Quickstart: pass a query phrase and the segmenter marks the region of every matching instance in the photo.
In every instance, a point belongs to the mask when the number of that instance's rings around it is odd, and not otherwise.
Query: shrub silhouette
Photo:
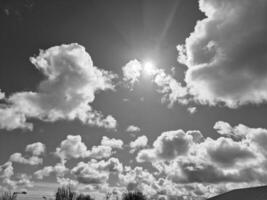
[[[15,195],[10,192],[5,192],[0,196],[0,200],[16,200],[17,196],[18,195]]]
[[[76,193],[72,191],[70,187],[60,187],[62,188],[58,188],[58,189],[55,196],[55,200],[75,200],[76,196]]]
[[[76,199],[77,200],[94,200],[91,196],[87,194],[88,195],[80,194],[79,194]]]
[[[146,196],[141,192],[127,192],[129,193],[124,193],[122,199],[123,200],[147,200]]]

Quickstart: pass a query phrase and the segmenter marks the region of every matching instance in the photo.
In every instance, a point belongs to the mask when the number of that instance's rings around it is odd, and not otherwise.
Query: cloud
[[[39,157],[35,156],[32,156],[28,158],[23,157],[21,153],[14,153],[9,157],[11,158],[9,158],[11,162],[15,162],[23,164],[34,165],[39,165],[43,163],[43,159]]]
[[[127,127],[126,132],[140,132],[141,130],[138,126],[132,125],[131,125]]]
[[[26,146],[25,151],[26,152],[30,152],[28,153],[32,154],[25,157],[21,154],[23,153],[13,153],[12,156],[11,154],[9,159],[11,162],[15,162],[28,165],[39,165],[43,163],[43,158],[41,158],[39,157],[45,153],[45,148],[46,148],[44,144],[39,142],[35,142],[37,143],[33,143]]]
[[[37,156],[39,156],[45,153],[45,149],[46,149],[45,145],[42,143],[38,142],[36,143],[30,144],[26,146],[26,150],[24,151],[32,153],[32,155]]]
[[[66,139],[61,142],[60,147],[58,147],[56,148],[56,152],[55,154],[63,160],[65,159],[76,158],[83,158],[88,157],[90,153],[86,146],[82,141],[82,139],[80,135],[68,135]]]
[[[79,162],[71,171],[72,174],[74,174],[78,182],[84,184],[99,184],[107,182],[109,175],[108,171],[104,170],[100,170],[98,169],[93,160],[93,164],[92,162],[85,163],[83,162]]]
[[[83,46],[74,43],[71,44],[52,47],[46,50],[42,50],[38,56],[30,58],[31,63],[45,76],[44,80],[40,82],[37,92],[18,92],[11,95],[6,99],[6,104],[1,105],[0,112],[0,128],[10,130],[20,128],[32,130],[33,125],[26,120],[33,118],[52,122],[63,119],[70,120],[78,119],[85,124],[93,125],[106,128],[115,128],[117,124],[116,120],[110,115],[104,117],[101,112],[95,111],[89,104],[94,101],[96,92],[108,90],[113,90],[114,86],[112,82],[116,75],[110,72],[102,70],[94,66],[91,58]]]
[[[17,188],[17,187],[26,188],[31,187],[33,186],[33,182],[31,180],[32,177],[28,175],[23,173],[15,174],[14,171],[13,163],[10,161],[9,161],[0,166],[0,179],[1,183],[0,190],[4,191],[13,190]]]
[[[193,114],[197,112],[197,108],[195,107],[188,107],[187,109],[190,114]]]
[[[45,177],[46,177],[50,176],[53,172],[56,176],[57,177],[62,177],[70,170],[63,164],[65,163],[58,163],[54,166],[46,166],[43,168],[34,172],[34,174],[36,178],[41,180]]]
[[[4,99],[5,97],[5,93],[1,92],[1,88],[0,91],[0,100]]]
[[[187,88],[182,86],[183,85],[170,75],[166,73],[163,69],[158,68],[155,66],[151,64],[143,63],[137,60],[131,60],[122,68],[123,74],[123,79],[126,83],[130,83],[131,87],[136,83],[139,82],[141,77],[144,76],[148,77],[157,87],[156,89],[158,93],[162,94],[163,95],[162,99],[161,99],[163,103],[168,103],[169,108],[170,107],[176,102],[182,103],[183,104],[187,104],[188,102],[187,96],[188,94]]]
[[[267,142],[267,130],[260,128],[251,128],[241,124],[233,127],[229,124],[225,122],[217,122],[214,127],[219,131],[221,136],[216,139],[209,138],[204,138],[202,134],[198,131],[189,131],[185,132],[181,130],[165,132],[160,135],[153,143],[153,148],[143,149],[138,153],[136,158],[138,162],[150,162],[154,168],[158,170],[159,174],[165,175],[171,181],[178,184],[190,184],[194,183],[209,184],[233,183],[237,184],[242,183],[252,183],[264,184],[267,180],[267,159],[266,161],[267,150],[266,146]],[[221,127],[228,127],[224,129]]]
[[[88,158],[101,159],[110,157],[114,152],[113,149],[115,149],[122,148],[123,142],[123,141],[115,139],[110,139],[104,136],[101,141],[101,144],[97,146],[92,146],[92,148],[88,149],[86,145],[82,140],[81,136],[79,135],[68,135],[66,139],[61,142],[60,146],[56,148],[56,150],[55,155],[59,157],[64,164],[67,160],[75,158],[75,159],[82,158]]]
[[[148,140],[147,136],[144,135],[137,138],[137,139],[131,142],[130,143],[129,145],[131,149],[130,152],[133,153],[137,150],[143,148],[147,146]]]
[[[111,138],[111,139],[105,136],[103,136],[101,141],[101,145],[110,147],[114,149],[114,148],[117,149],[122,149],[123,145],[123,141],[119,139]]]
[[[147,159],[156,159],[171,160],[175,158],[180,155],[185,155],[187,154],[191,144],[193,143],[193,136],[186,133],[182,130],[175,130],[177,131],[172,131],[164,132],[154,141],[153,145],[153,149],[145,149],[140,151],[137,156],[137,160],[140,162],[145,161],[147,161]]]
[[[260,0],[253,1],[247,0],[237,0],[233,1],[223,0],[199,0],[199,8],[207,17],[197,22],[194,30],[186,40],[185,45],[178,45],[179,56],[178,60],[188,66],[185,80],[190,90],[190,94],[193,95],[195,100],[203,104],[215,105],[222,103],[227,106],[233,108],[250,103],[255,104],[266,102],[267,98],[266,81],[267,83],[266,56],[267,46],[266,35],[267,31],[266,24],[266,20],[267,2]]]
[[[123,76],[123,80],[130,83],[130,85],[132,85],[136,82],[138,81],[141,76],[141,75],[143,68],[141,63],[137,60],[131,60],[122,68]]]
[[[9,161],[7,162],[2,165],[0,165],[0,178],[10,178],[13,174],[14,176],[14,169],[12,164],[13,163]]]

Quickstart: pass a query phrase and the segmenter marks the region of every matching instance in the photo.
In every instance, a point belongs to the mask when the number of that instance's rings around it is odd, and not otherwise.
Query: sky
[[[28,191],[22,199],[52,197],[57,187],[69,185],[76,191],[90,194],[97,199],[102,199],[109,191],[114,199],[127,191],[141,191],[151,198],[159,199],[200,200],[237,188],[263,185],[267,184],[267,127],[266,123],[267,103],[267,41],[266,36],[267,2],[263,0],[133,0],[114,0],[110,1],[98,0],[56,0],[8,0],[0,2],[0,61],[0,191]]]

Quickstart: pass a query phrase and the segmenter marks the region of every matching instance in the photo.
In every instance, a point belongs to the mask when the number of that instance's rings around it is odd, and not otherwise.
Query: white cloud
[[[110,89],[114,89],[112,81],[116,76],[110,72],[102,70],[94,66],[91,58],[83,46],[76,44],[71,44],[67,45],[55,46],[44,51],[40,51],[39,55],[35,57],[31,57],[30,60],[35,67],[43,73],[46,78],[39,84],[37,92],[17,92],[5,99],[7,104],[1,105],[0,112],[0,127],[9,130],[17,128],[32,129],[33,125],[26,120],[30,118],[35,118],[46,121],[54,121],[62,119],[71,120],[78,119],[86,124],[100,126],[98,127],[112,128],[116,128],[116,120],[111,116],[104,117],[101,112],[95,111],[89,104],[94,101],[96,92]]]
[[[1,88],[0,91],[0,100],[4,99],[5,97],[5,93],[1,92]]]
[[[63,164],[65,163],[58,163],[54,166],[46,166],[43,168],[34,172],[34,174],[36,178],[41,180],[45,177],[47,177],[51,175],[51,173],[55,173],[56,177],[62,177],[70,170]]]
[[[10,178],[13,174],[14,176],[14,169],[12,164],[13,163],[9,161],[7,162],[2,165],[0,165],[0,178]]]
[[[56,148],[56,152],[55,154],[63,160],[73,158],[84,158],[89,156],[90,154],[89,150],[88,150],[86,145],[82,142],[82,139],[80,135],[68,135],[66,139],[61,142],[60,147],[58,147]]]
[[[150,162],[160,174],[165,174],[169,180],[178,184],[207,183],[211,184],[232,183],[242,183],[244,182],[252,184],[257,183],[265,183],[267,179],[266,169],[267,163],[266,157],[267,153],[266,143],[267,145],[267,130],[260,128],[250,128],[241,124],[233,127],[225,122],[217,122],[228,129],[223,129],[222,136],[216,139],[206,138],[198,131],[189,131],[185,132],[181,130],[162,133],[153,143],[153,148],[140,150],[136,158],[138,162]],[[216,129],[220,131],[219,126],[215,125]]]
[[[251,1],[249,0],[237,0],[233,1],[223,0],[199,0],[199,6],[200,10],[205,13],[207,17],[197,22],[194,32],[187,38],[184,46],[178,45],[179,57],[179,61],[188,66],[185,79],[188,87],[190,88],[190,93],[194,96],[195,100],[203,104],[215,105],[219,103],[222,103],[229,107],[235,107],[249,103],[256,104],[266,102],[267,98],[266,81],[267,83],[266,56],[266,34],[267,30],[266,25],[266,20],[267,2],[260,0]]]
[[[197,112],[197,108],[195,107],[188,107],[187,109],[190,114],[193,114]]]
[[[76,159],[81,158],[93,158],[98,159],[107,158],[111,156],[114,152],[113,149],[121,148],[122,142],[121,140],[118,140],[106,138],[102,139],[101,144],[97,146],[92,146],[92,148],[88,149],[86,145],[82,140],[81,136],[79,135],[68,135],[66,139],[61,142],[60,147],[57,147],[56,150],[55,155],[59,157],[63,163],[67,160],[74,158]]]
[[[114,148],[121,149],[122,149],[123,145],[123,141],[119,139],[111,138],[111,139],[105,136],[103,136],[101,141],[101,145],[106,146],[108,146],[114,149]]]
[[[130,152],[132,153],[139,149],[143,148],[147,146],[148,140],[147,136],[144,135],[137,138],[137,139],[131,142],[130,143],[129,145],[131,149]]]
[[[30,144],[26,146],[26,150],[24,151],[29,152],[33,153],[32,154],[32,155],[37,156],[39,156],[45,153],[45,150],[46,148],[44,144],[39,142],[35,142],[37,143]]]
[[[137,156],[137,160],[141,162],[142,161],[146,161],[146,159],[157,159],[170,160],[175,158],[180,155],[185,155],[187,154],[191,144],[193,143],[193,136],[184,132],[183,130],[177,130],[175,131],[170,131],[162,133],[158,138],[154,141],[152,149],[145,149],[140,151]]]
[[[188,102],[187,96],[188,94],[187,88],[182,86],[180,82],[176,81],[177,80],[163,70],[158,68],[152,64],[142,63],[137,60],[133,60],[128,62],[122,69],[124,78],[123,78],[125,82],[129,82],[132,86],[139,81],[142,76],[145,76],[151,80],[157,87],[157,92],[163,95],[162,100],[163,103],[168,103],[169,107],[170,107],[176,102],[182,103],[183,104],[187,104]]]
[[[84,184],[99,184],[104,183],[108,180],[109,176],[109,173],[106,171],[100,171],[92,166],[88,163],[80,162],[71,170],[71,173],[75,175],[78,182]]]
[[[131,60],[122,68],[123,76],[123,80],[130,83],[132,85],[139,80],[140,77],[143,69],[141,63],[137,60]]]
[[[141,130],[138,126],[132,125],[131,125],[127,127],[126,132],[140,132]]]
[[[32,156],[27,158],[23,157],[21,153],[14,153],[9,157],[11,158],[9,158],[11,162],[15,162],[23,164],[34,165],[39,165],[43,163],[43,159],[37,156]]]

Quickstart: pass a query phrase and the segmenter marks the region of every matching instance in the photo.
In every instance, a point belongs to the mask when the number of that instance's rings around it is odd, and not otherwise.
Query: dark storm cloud
[[[267,101],[267,95],[266,85],[267,81],[267,72],[266,68],[267,62],[267,38],[266,40],[267,30],[266,26],[267,18],[267,2],[262,0],[257,0],[253,1],[247,0],[199,0],[199,9],[206,14],[206,18],[197,22],[194,32],[187,38],[184,46],[178,45],[179,55],[179,61],[188,66],[186,74],[186,79],[187,85],[190,89],[190,93],[194,96],[196,101],[206,104],[214,105],[221,102],[230,107],[235,107],[249,103],[258,104]]]

